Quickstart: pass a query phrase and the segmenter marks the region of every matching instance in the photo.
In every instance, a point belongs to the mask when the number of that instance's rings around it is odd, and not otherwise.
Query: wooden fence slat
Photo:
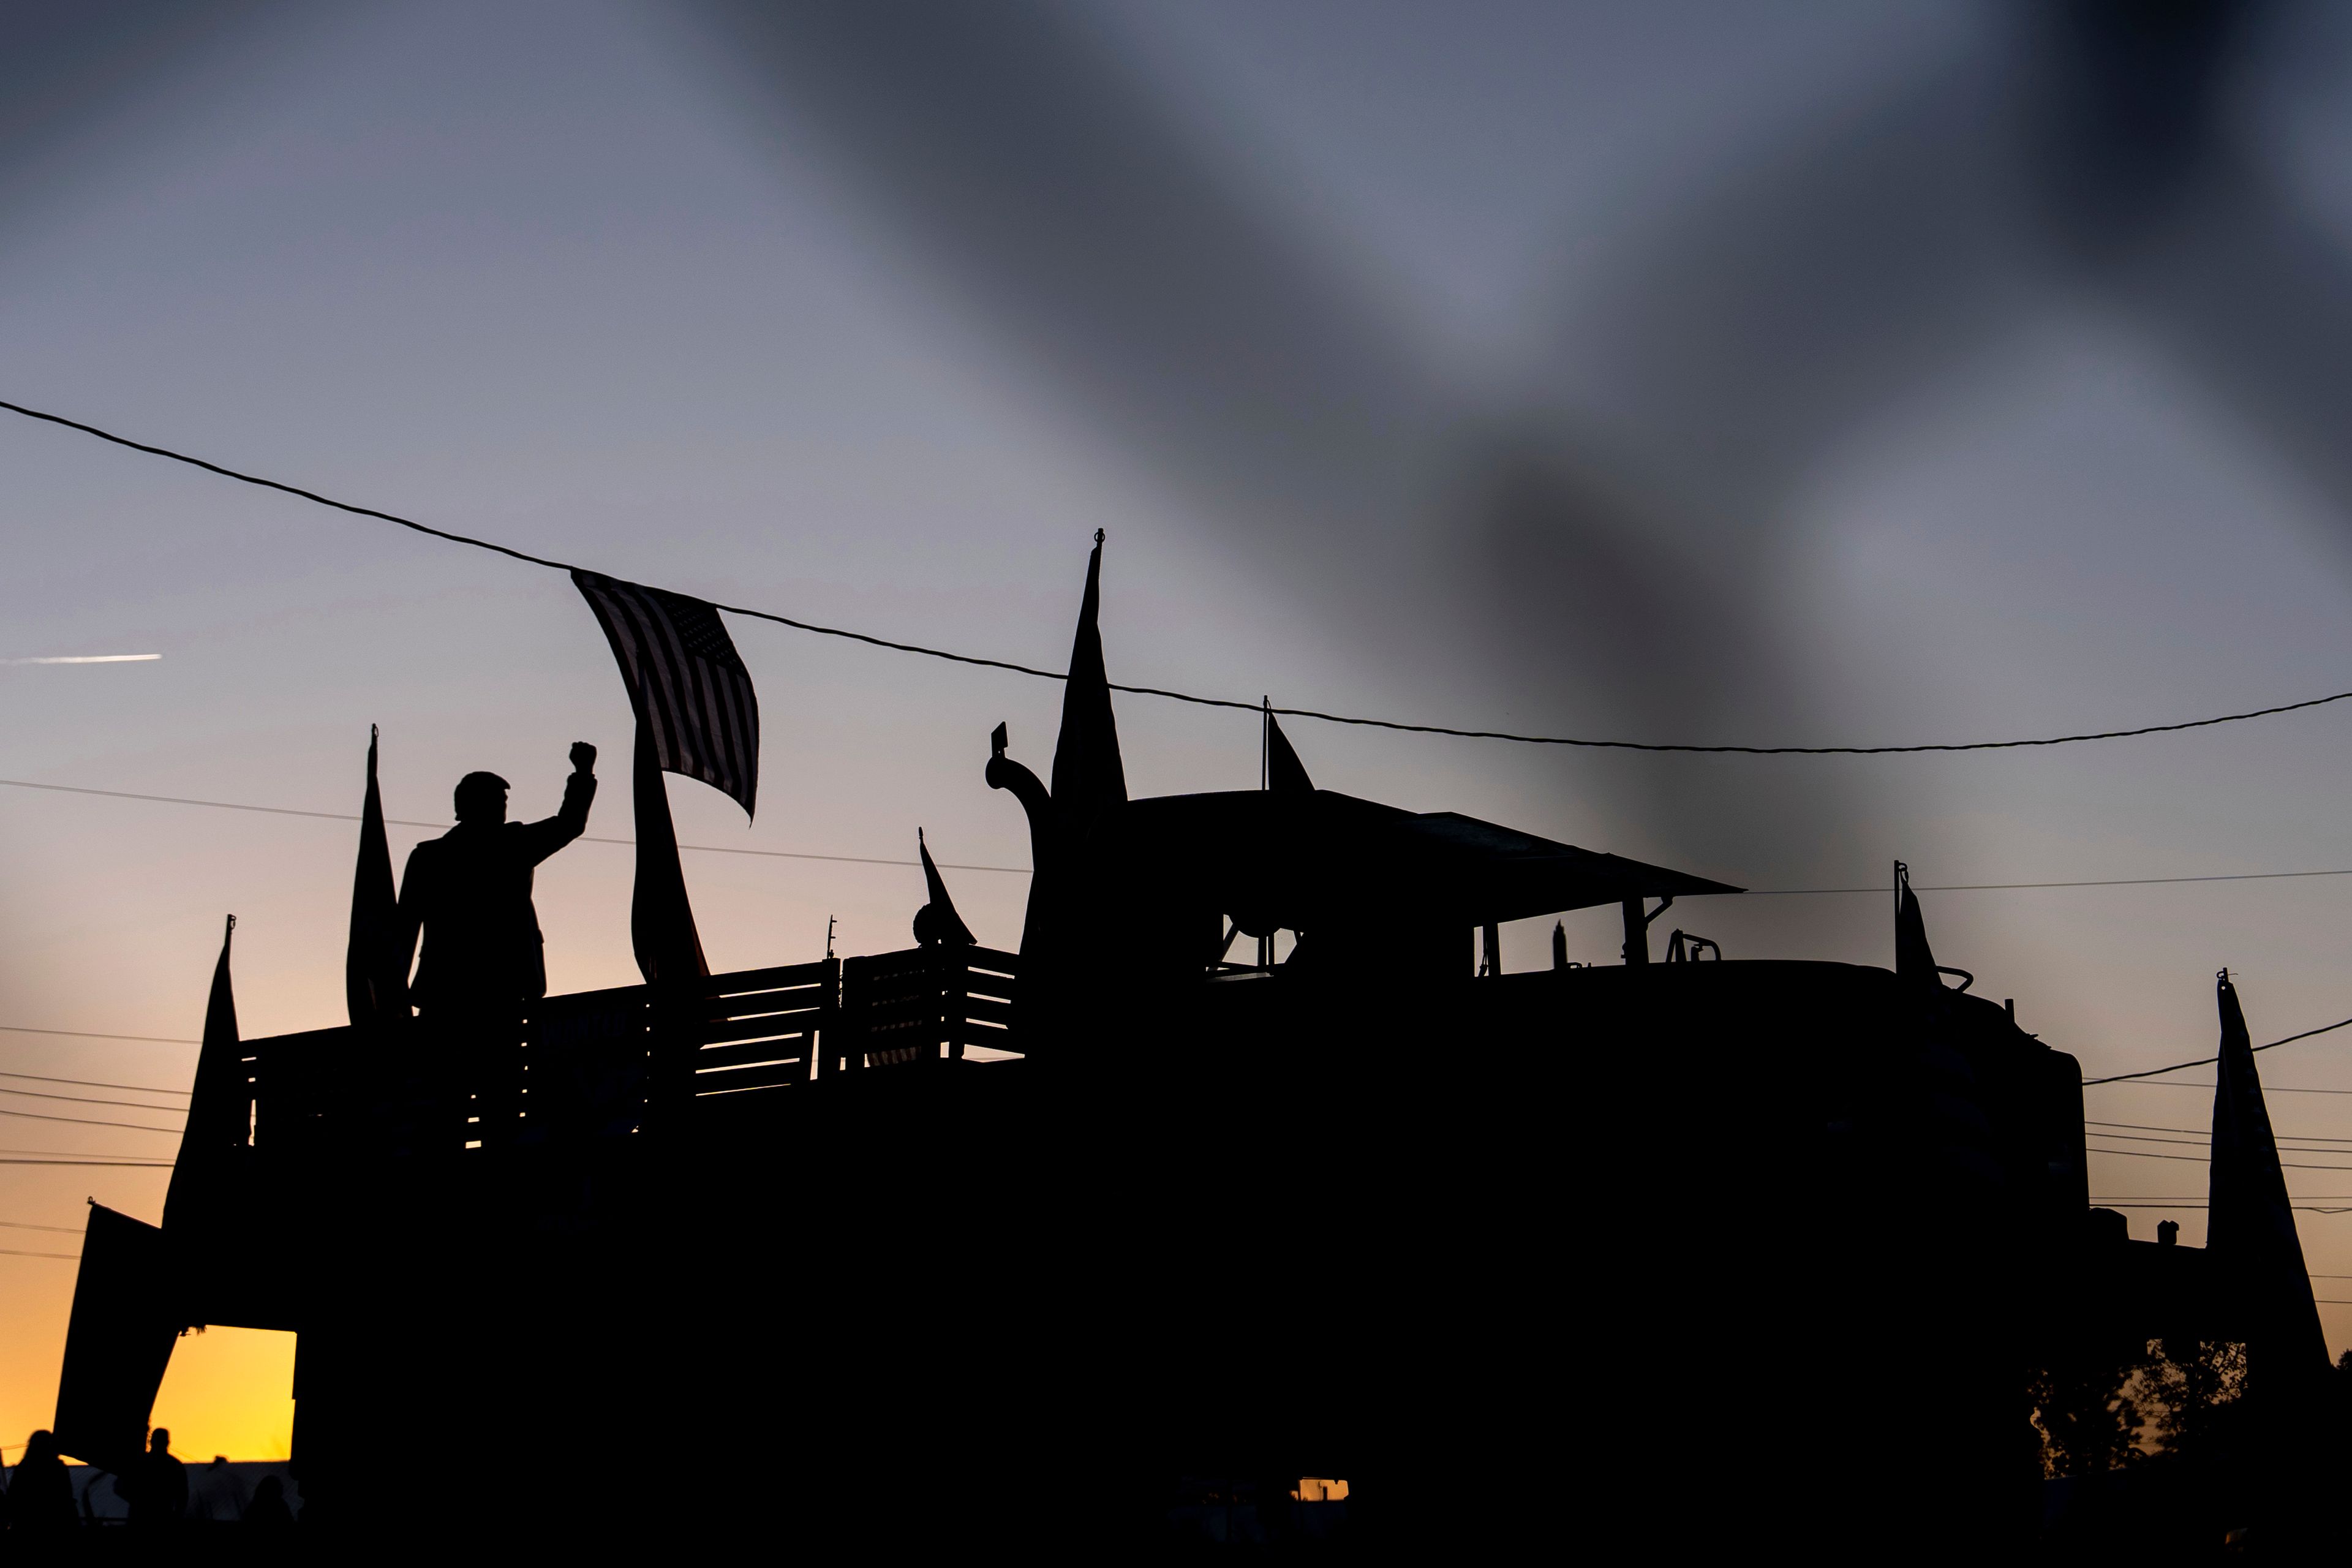
[[[750,1038],[805,1033],[824,1026],[832,1016],[830,1010],[806,1009],[795,1012],[772,1014],[751,1018],[713,1020],[695,1032],[701,1041],[712,1045]]]
[[[698,1072],[774,1062],[804,1063],[809,1047],[806,1037],[776,1042],[757,1042],[704,1050],[696,1054],[690,1062],[691,1070]]]

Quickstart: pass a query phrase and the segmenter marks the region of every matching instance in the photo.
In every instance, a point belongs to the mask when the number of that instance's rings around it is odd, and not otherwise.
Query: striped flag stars
[[[686,595],[574,569],[571,576],[602,625],[623,675],[635,712],[650,737],[659,768],[706,783],[734,799],[751,815],[757,788],[759,749],[758,705],[751,679],[713,605]]]

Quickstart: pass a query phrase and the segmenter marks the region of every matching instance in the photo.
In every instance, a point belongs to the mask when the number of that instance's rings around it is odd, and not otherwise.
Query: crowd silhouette
[[[218,1455],[192,1480],[187,1466],[171,1452],[171,1432],[160,1426],[152,1429],[145,1450],[121,1472],[89,1467],[79,1486],[60,1454],[53,1433],[45,1427],[30,1433],[21,1459],[14,1468],[0,1467],[0,1529],[25,1535],[54,1534],[58,1531],[121,1523],[138,1529],[210,1523],[239,1523],[265,1527],[291,1525],[297,1521],[281,1476],[265,1473],[248,1490],[236,1466]],[[127,1506],[127,1515],[100,1514],[94,1495],[101,1479],[110,1483],[114,1497]]]

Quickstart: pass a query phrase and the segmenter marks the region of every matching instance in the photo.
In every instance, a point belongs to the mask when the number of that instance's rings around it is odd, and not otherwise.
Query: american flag
[[[680,595],[575,569],[572,577],[599,620],[616,658],[639,722],[648,729],[659,768],[705,782],[737,800],[750,816],[756,794],[759,749],[757,699],[751,680],[713,605]]]

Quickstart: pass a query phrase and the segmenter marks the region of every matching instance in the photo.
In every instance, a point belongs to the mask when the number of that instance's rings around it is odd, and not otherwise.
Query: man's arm
[[[588,742],[573,742],[570,755],[575,770],[567,780],[562,805],[555,816],[520,826],[529,864],[537,865],[583,834],[598,782],[592,772],[598,750]]]

